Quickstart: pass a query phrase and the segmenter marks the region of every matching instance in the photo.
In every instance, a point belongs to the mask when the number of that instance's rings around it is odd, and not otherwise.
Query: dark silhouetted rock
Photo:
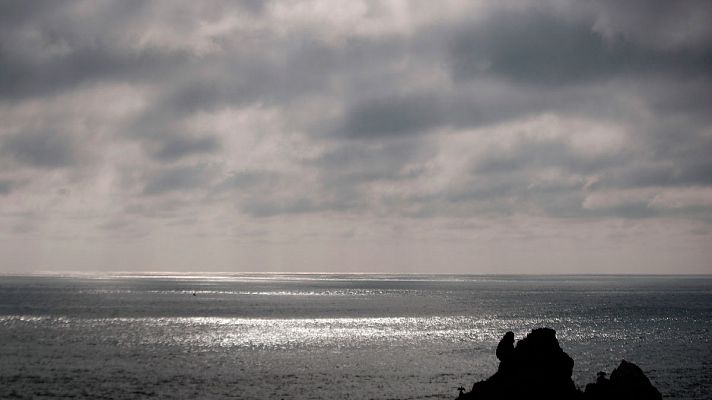
[[[554,329],[540,328],[532,330],[529,334],[514,345],[514,333],[507,332],[498,345],[496,354],[500,362],[498,371],[488,379],[475,383],[469,393],[460,393],[458,399],[474,399],[478,400],[501,399],[550,399],[633,400],[661,400],[661,395],[644,374],[639,367],[624,360],[612,373],[610,379],[606,378],[606,372],[599,372],[597,381],[586,386],[585,393],[578,390],[571,378],[574,364],[574,360],[560,348]]]
[[[514,349],[514,333],[509,330],[504,336],[499,343],[496,351],[496,355],[499,360],[503,361],[510,356]]]
[[[585,391],[585,399],[601,399],[622,400],[626,399],[647,400],[655,400],[662,399],[661,393],[656,389],[638,366],[632,363],[622,360],[620,364],[611,374],[610,380],[605,377],[605,373],[601,372],[596,382],[587,385]]]
[[[506,334],[498,347],[498,356],[501,360],[498,372],[488,379],[474,384],[471,392],[464,394],[460,398],[471,399],[534,398],[561,399],[573,399],[582,397],[582,393],[577,390],[571,378],[574,361],[560,348],[554,329],[540,328],[534,330],[523,339],[517,342],[516,347],[510,350],[505,350],[509,341],[513,341],[513,335]]]

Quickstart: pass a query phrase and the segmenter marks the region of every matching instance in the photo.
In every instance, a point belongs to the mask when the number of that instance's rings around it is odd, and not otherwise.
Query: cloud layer
[[[2,2],[0,15],[0,250],[8,255],[4,270],[117,269],[392,271],[446,272],[711,272],[712,212],[712,5],[706,1],[597,1],[553,1],[449,2],[353,1],[338,6],[328,1],[87,2],[81,1]]]

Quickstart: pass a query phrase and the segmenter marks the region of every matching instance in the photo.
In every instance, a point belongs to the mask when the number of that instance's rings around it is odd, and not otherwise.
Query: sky
[[[33,273],[43,271],[221,271],[437,273],[712,273],[712,1],[616,1],[329,1],[1,1],[0,18],[0,273]]]

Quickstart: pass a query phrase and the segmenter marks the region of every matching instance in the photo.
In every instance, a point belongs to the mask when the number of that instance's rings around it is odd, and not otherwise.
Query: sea
[[[712,399],[712,276],[529,276],[330,274],[124,274],[0,276],[0,398],[54,399],[59,398],[115,399],[155,398],[189,399],[454,399],[461,385],[469,390],[474,382],[487,378],[497,370],[496,345],[508,330],[520,338],[536,327],[555,328],[560,345],[575,361],[573,379],[581,389],[601,371],[611,372],[623,359],[638,364],[666,399]]]

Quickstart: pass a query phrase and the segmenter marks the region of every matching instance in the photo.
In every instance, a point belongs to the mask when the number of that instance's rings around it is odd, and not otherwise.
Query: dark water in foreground
[[[300,399],[345,398],[358,399],[455,398],[458,387],[489,376],[498,365],[493,352],[501,335],[511,329],[519,337],[536,326],[555,327],[562,346],[575,360],[574,379],[581,386],[593,380],[598,370],[610,371],[623,358],[638,364],[668,399],[712,399],[712,277],[522,276],[249,275],[187,276],[0,277],[0,397],[55,398],[287,398]]]

